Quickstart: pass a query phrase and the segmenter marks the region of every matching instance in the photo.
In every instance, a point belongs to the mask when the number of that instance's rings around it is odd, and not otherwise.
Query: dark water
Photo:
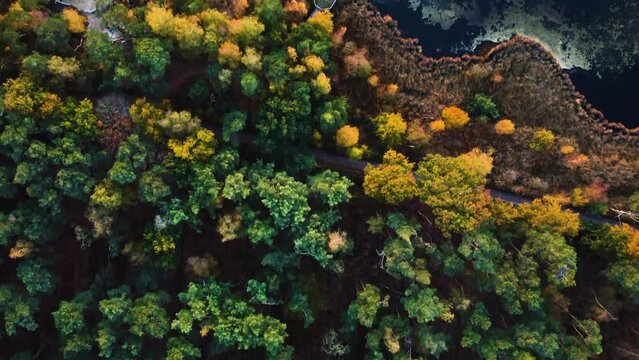
[[[633,67],[618,74],[610,75],[600,78],[591,72],[578,69],[569,71],[572,80],[576,87],[587,99],[593,106],[602,111],[609,120],[622,123],[629,128],[639,127],[639,108],[636,103],[639,102],[639,64]],[[408,0],[379,0],[374,1],[383,15],[389,15],[398,21],[398,26],[404,36],[418,38],[422,47],[424,54],[431,57],[452,56],[461,55],[450,48],[456,45],[469,42],[481,32],[481,28],[469,25],[463,21],[458,21],[450,30],[443,30],[437,25],[428,25],[422,21],[420,12],[409,9]]]

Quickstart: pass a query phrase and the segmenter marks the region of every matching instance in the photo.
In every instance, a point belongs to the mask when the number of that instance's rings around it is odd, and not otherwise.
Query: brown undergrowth
[[[367,89],[364,81],[344,78],[341,86],[353,95],[353,81],[360,81],[356,95],[350,97],[354,108],[353,116],[363,118],[385,110],[400,111],[406,119],[426,129],[429,122],[438,119],[444,107],[461,104],[465,99],[479,93],[489,94],[498,105],[503,118],[513,119],[517,129],[513,136],[496,136],[491,124],[481,124],[473,122],[463,129],[433,134],[427,143],[423,137],[409,143],[405,151],[417,159],[427,152],[450,154],[460,153],[478,147],[495,149],[495,168],[492,175],[494,185],[513,191],[530,195],[553,193],[568,194],[576,188],[598,188],[609,194],[612,203],[623,206],[625,197],[637,190],[639,173],[639,128],[627,129],[621,124],[609,121],[580,94],[550,52],[534,40],[519,36],[490,48],[482,54],[433,59],[423,55],[417,40],[402,37],[395,20],[384,16],[367,0],[356,0],[341,5],[337,11],[336,25],[345,27],[344,41],[367,49],[367,55],[379,79],[386,84],[397,84],[399,89],[392,97],[376,98],[374,89]],[[527,146],[533,132],[541,128],[551,129],[557,136],[556,146],[549,153],[538,154]],[[560,151],[561,145],[569,145],[577,149],[575,154],[565,154]],[[607,198],[598,194],[598,201]]]

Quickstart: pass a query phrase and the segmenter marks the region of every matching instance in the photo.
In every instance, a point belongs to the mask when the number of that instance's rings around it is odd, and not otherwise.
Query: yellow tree
[[[234,68],[238,66],[242,58],[242,53],[238,45],[230,41],[224,41],[220,46],[218,52],[218,59],[219,63],[223,65],[227,65],[231,68]]]
[[[536,199],[531,203],[519,205],[522,215],[533,229],[540,231],[546,231],[561,234],[565,236],[572,237],[576,236],[580,225],[579,215],[569,210],[563,210],[561,202],[557,197],[545,196],[540,199]]]
[[[333,31],[334,24],[332,18],[333,16],[331,12],[325,10],[319,12],[308,20],[309,23],[317,25],[321,29],[329,36]]]
[[[415,178],[412,172],[414,165],[404,155],[393,150],[389,150],[384,155],[382,164],[376,167],[369,164],[365,169],[365,176],[363,186],[366,195],[377,200],[386,202],[392,204],[396,204],[408,199],[413,198],[417,193],[417,186]]]
[[[372,119],[376,127],[376,133],[380,140],[390,147],[398,145],[402,142],[402,138],[407,130],[407,124],[400,113],[390,113],[384,112]]]
[[[421,200],[427,205],[431,207],[436,217],[435,221],[441,229],[444,235],[449,237],[454,233],[465,233],[474,229],[484,219],[490,214],[487,208],[491,197],[485,192],[484,187],[488,173],[492,170],[492,157],[476,149],[468,153],[455,157],[447,157],[436,154],[428,154],[419,165],[415,173],[420,191],[419,195]]]
[[[86,19],[78,13],[75,9],[69,8],[65,8],[62,12],[62,17],[65,22],[68,31],[75,34],[83,33],[86,29]]]
[[[358,143],[359,139],[359,128],[348,125],[345,125],[338,130],[336,134],[336,144],[340,147],[344,148],[348,148],[354,146]]]

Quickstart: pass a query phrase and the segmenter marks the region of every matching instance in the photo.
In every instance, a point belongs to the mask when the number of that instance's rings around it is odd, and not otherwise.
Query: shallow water
[[[420,11],[411,10],[409,0],[374,0],[376,4],[382,13],[389,15],[398,21],[400,30],[404,36],[418,38],[424,52],[427,56],[436,57],[458,55],[471,51],[481,38],[486,35],[486,30],[479,26],[469,24],[467,20],[462,18],[455,22],[450,28],[445,30],[439,25],[425,24]],[[605,114],[609,120],[620,122],[630,128],[639,127],[639,112],[635,104],[639,99],[639,93],[636,89],[636,85],[639,81],[639,64],[633,67],[618,69],[616,73],[607,73],[602,77],[598,76],[596,70],[573,69],[569,71],[570,76],[578,90],[585,95],[590,103]],[[572,54],[570,41],[577,41],[573,38],[567,35],[562,48],[555,51],[562,56],[561,63],[568,67],[575,63],[580,65],[578,57]],[[501,29],[492,29],[495,33],[499,33]],[[578,44],[582,48],[586,45]]]

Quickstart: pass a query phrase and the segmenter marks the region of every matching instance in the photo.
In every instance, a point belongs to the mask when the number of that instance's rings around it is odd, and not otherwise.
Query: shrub
[[[443,109],[442,113],[442,117],[446,127],[451,129],[458,128],[462,127],[468,123],[470,119],[469,115],[463,110],[458,107],[454,106],[450,106]]]
[[[446,129],[446,125],[444,121],[440,119],[438,120],[432,121],[429,125],[430,130],[435,133],[444,131]]]
[[[575,148],[573,146],[569,145],[562,145],[560,149],[561,154],[566,155],[572,154],[575,152]]]
[[[481,122],[485,122],[488,120],[496,120],[500,115],[497,105],[493,102],[492,98],[484,94],[479,93],[475,95],[471,98],[466,101],[464,105],[464,109],[472,116],[478,118]]]
[[[400,113],[390,113],[384,112],[373,119],[374,125],[375,123],[377,136],[389,147],[395,146],[401,143],[402,137],[407,132],[407,125]]]
[[[495,132],[500,135],[509,135],[514,133],[515,131],[515,126],[512,121],[507,119],[503,119],[496,123],[494,129],[495,127]]]
[[[534,133],[532,141],[529,143],[529,147],[534,150],[538,152],[547,152],[551,150],[555,142],[555,136],[553,132],[546,129],[542,129]]]

